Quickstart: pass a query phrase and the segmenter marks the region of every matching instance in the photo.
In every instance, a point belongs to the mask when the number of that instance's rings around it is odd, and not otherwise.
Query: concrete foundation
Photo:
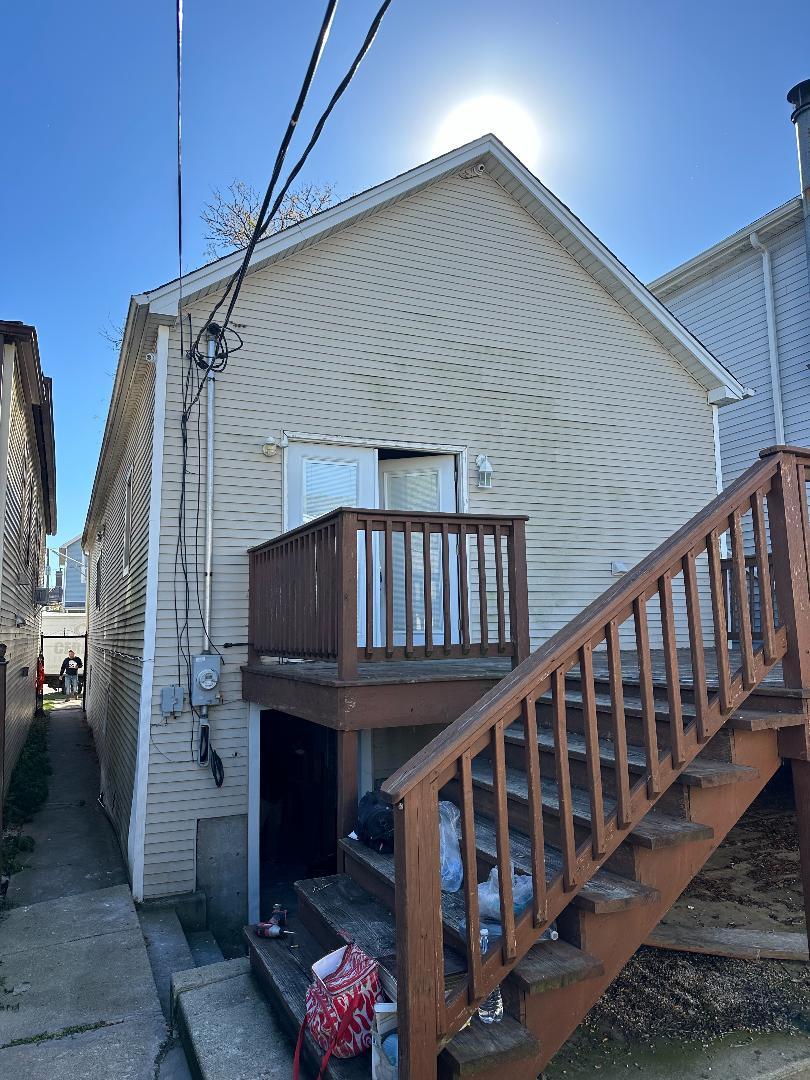
[[[199,819],[197,828],[196,888],[205,894],[207,907],[208,928],[213,932],[225,956],[234,957],[243,954],[241,939],[242,928],[247,921],[247,815],[235,815],[226,817]]]

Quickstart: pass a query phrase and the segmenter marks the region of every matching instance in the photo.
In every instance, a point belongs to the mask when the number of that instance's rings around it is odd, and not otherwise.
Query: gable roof
[[[725,366],[648,290],[602,242],[491,133],[357,195],[257,243],[247,273],[252,273],[452,174],[468,168],[480,168],[502,186],[571,256],[705,388],[711,402],[719,405],[738,400],[748,393]],[[184,276],[182,286],[184,303],[218,290],[242,262],[243,251],[235,251]],[[180,293],[179,279],[134,297],[135,305],[146,307],[152,315],[177,316]]]
[[[750,241],[751,234],[755,233],[763,243],[771,240],[792,226],[803,221],[801,197],[797,196],[661,276],[649,283],[649,289],[664,301],[705,277],[721,269],[732,262],[741,254],[752,255],[757,254]]]

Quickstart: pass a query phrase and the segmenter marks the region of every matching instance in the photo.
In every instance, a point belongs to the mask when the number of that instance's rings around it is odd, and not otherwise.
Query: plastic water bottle
[[[478,1007],[478,1015],[482,1023],[487,1024],[498,1023],[502,1021],[504,1013],[503,1002],[500,986],[497,986]],[[480,944],[482,956],[487,953],[489,942],[489,932],[487,928],[483,927],[480,932]]]

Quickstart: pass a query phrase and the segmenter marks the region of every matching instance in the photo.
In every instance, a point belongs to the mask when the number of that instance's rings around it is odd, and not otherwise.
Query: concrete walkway
[[[59,703],[50,714],[49,753],[53,771],[48,801],[24,831],[36,840],[35,850],[25,857],[26,867],[11,878],[5,911],[0,916],[0,1075],[27,1080],[180,1080],[190,1077],[182,1050],[167,1028],[116,838],[98,801],[99,771],[92,739],[80,709]]]

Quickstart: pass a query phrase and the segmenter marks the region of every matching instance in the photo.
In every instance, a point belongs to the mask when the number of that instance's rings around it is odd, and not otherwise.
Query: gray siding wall
[[[101,521],[102,538],[88,536],[88,663],[87,712],[99,755],[103,796],[124,853],[127,846],[137,749],[138,719],[144,649],[144,619],[146,590],[148,521],[151,474],[154,367],[141,362],[130,405],[132,416],[114,477],[110,480]],[[130,471],[132,475],[131,557],[128,574],[123,569],[125,494]],[[99,604],[95,603],[99,556],[101,560]]]
[[[283,429],[359,439],[468,446],[470,467],[467,487],[472,511],[529,514],[528,548],[532,635],[536,646],[612,583],[610,560],[638,561],[715,495],[712,419],[705,391],[630,317],[491,178],[447,179],[248,278],[234,316],[246,343],[217,382],[214,603],[211,632],[215,643],[247,640],[248,547],[282,530],[283,453],[264,458],[260,444]],[[224,650],[223,703],[212,709],[212,743],[225,764],[223,788],[193,762],[194,725],[188,711],[165,724],[158,711],[160,688],[178,682],[173,584],[180,483],[180,394],[182,367],[177,330],[170,336],[155,668],[145,849],[145,895],[194,889],[197,820],[247,812],[247,707],[240,694],[244,649]],[[487,452],[496,468],[493,489],[484,493],[475,487],[474,460],[477,453]],[[213,296],[191,306],[195,333],[211,309]],[[196,499],[197,455],[193,438],[188,483]]]
[[[82,564],[84,558],[80,539],[63,549],[67,557],[63,567],[63,586],[64,592],[63,601],[65,606],[72,609],[84,608],[86,600],[86,568]]]
[[[761,255],[752,249],[737,256],[733,262],[674,293],[666,292],[663,300],[678,317],[724,363],[741,382],[756,391],[754,397],[721,409],[719,422],[724,484],[728,484],[756,460],[759,450],[776,442],[762,263]],[[799,445],[810,445],[810,306],[803,225],[796,225],[768,243],[772,258],[775,311],[786,442]]]
[[[6,794],[12,771],[27,736],[36,705],[36,663],[39,650],[40,610],[33,602],[33,588],[41,584],[44,562],[44,512],[35,435],[15,363],[14,370],[3,372],[3,395],[10,387],[11,397],[2,404],[10,408],[8,447],[3,449],[3,466],[6,471],[6,502],[3,526],[4,538],[0,590],[0,640],[7,645],[7,702],[5,726],[5,762],[2,797]],[[13,355],[13,350],[7,349],[6,359]]]

